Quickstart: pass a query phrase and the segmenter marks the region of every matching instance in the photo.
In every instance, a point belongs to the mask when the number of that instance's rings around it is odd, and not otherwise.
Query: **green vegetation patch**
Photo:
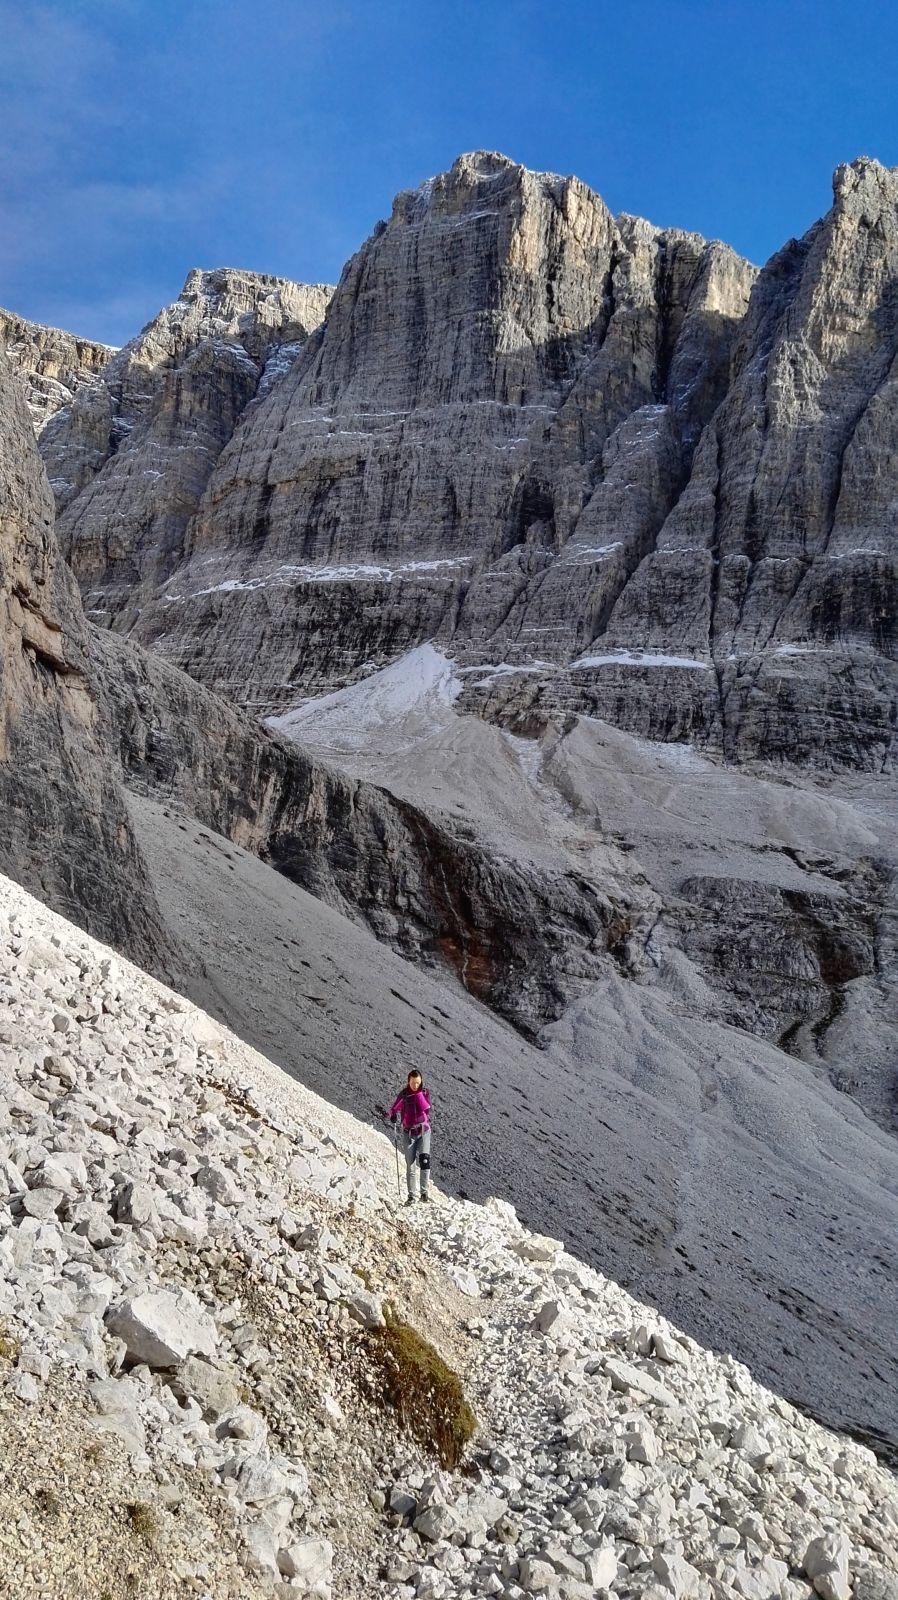
[[[371,1334],[371,1347],[383,1381],[385,1397],[396,1411],[402,1428],[408,1433],[446,1469],[455,1470],[461,1462],[466,1447],[476,1429],[476,1418],[465,1396],[460,1378],[425,1338],[398,1316],[394,1307],[388,1304],[384,1307],[385,1326]]]

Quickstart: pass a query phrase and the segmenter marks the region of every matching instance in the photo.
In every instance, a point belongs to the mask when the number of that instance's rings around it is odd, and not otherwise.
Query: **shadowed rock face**
[[[181,555],[184,533],[221,451],[246,407],[283,375],[323,316],[331,288],[224,269],[191,272],[178,300],[166,308],[107,365],[100,383],[78,393],[73,404],[51,423],[40,444],[57,501],[59,540],[78,577],[91,615],[104,622],[123,609],[132,618],[143,597],[165,579]]]
[[[101,743],[99,710],[91,679],[88,633],[75,580],[58,555],[53,535],[53,505],[22,390],[0,355],[0,791],[0,858],[2,870],[100,937],[108,939],[147,964],[157,965],[166,945],[127,819],[116,767]]]
[[[111,347],[33,322],[0,308],[0,346],[4,347],[11,367],[19,374],[24,383],[26,400],[35,431],[39,435],[50,419],[70,403],[80,389],[93,384],[114,353]]]
[[[109,632],[94,632],[92,666],[104,708],[106,745],[119,756],[124,782],[138,793],[170,803],[259,857],[290,880],[359,923],[407,957],[432,966],[448,966],[472,994],[531,1034],[604,975],[629,971],[640,936],[646,938],[654,916],[654,902],[643,882],[609,852],[598,870],[575,872],[567,862],[547,863],[519,850],[516,860],[474,830],[448,817],[437,817],[371,783],[360,782],[313,760],[297,746],[273,737],[174,668]]]

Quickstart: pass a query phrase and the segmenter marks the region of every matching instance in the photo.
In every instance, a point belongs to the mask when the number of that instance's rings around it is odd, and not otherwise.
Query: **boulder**
[[[281,1572],[291,1580],[291,1591],[314,1600],[329,1600],[332,1581],[333,1547],[327,1539],[310,1537],[298,1540],[278,1551],[278,1565]]]
[[[632,1364],[616,1358],[606,1358],[604,1362],[604,1370],[610,1379],[613,1387],[623,1393],[634,1393],[645,1396],[666,1407],[676,1407],[679,1403],[674,1395],[648,1373]]]
[[[188,1290],[149,1289],[129,1294],[110,1308],[105,1317],[108,1332],[124,1340],[129,1360],[143,1362],[153,1368],[175,1367],[191,1355],[215,1356],[217,1345],[217,1335],[213,1319]]]
[[[214,1363],[197,1355],[190,1355],[179,1366],[171,1385],[177,1395],[196,1400],[205,1416],[219,1417],[234,1410],[240,1404],[240,1389],[236,1373],[228,1367]]]
[[[849,1575],[849,1564],[851,1553],[850,1542],[844,1533],[835,1530],[826,1532],[812,1540],[807,1547],[802,1563],[803,1568],[815,1591],[824,1600],[851,1600],[851,1585]]]

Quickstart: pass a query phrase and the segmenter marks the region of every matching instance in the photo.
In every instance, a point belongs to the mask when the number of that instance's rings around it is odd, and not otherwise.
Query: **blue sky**
[[[0,163],[0,305],[119,344],[176,294],[191,266],[235,265],[313,281],[332,281],[397,192],[446,167],[462,149],[496,148],[530,166],[581,176],[613,207],[722,238],[758,262],[828,209],[832,168],[863,153],[898,165],[898,6],[891,0],[553,0],[91,0],[0,0]]]

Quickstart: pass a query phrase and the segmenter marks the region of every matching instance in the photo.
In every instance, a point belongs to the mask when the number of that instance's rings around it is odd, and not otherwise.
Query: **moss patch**
[[[449,1470],[457,1468],[476,1429],[476,1418],[465,1397],[461,1380],[426,1339],[398,1316],[394,1307],[388,1304],[384,1309],[385,1326],[373,1333],[371,1345],[383,1382],[385,1397],[397,1412],[400,1424],[424,1449],[435,1455],[441,1466]]]

